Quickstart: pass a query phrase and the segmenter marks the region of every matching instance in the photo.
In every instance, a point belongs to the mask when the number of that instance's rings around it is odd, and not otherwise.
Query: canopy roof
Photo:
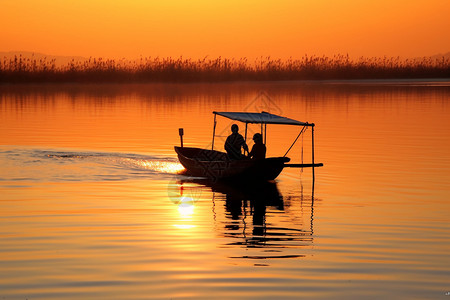
[[[314,126],[314,123],[307,123],[280,116],[266,112],[257,113],[241,112],[214,112],[213,113],[230,119],[246,123],[269,124],[293,125],[302,126]]]

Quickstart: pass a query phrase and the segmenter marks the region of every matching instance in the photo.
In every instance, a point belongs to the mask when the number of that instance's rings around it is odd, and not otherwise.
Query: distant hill
[[[2,62],[5,58],[8,59],[14,59],[15,56],[18,57],[22,56],[23,59],[35,59],[39,61],[40,59],[44,59],[44,58],[48,61],[55,59],[55,65],[58,66],[66,65],[73,60],[76,62],[79,61],[83,61],[87,60],[87,58],[79,56],[62,56],[50,55],[36,52],[22,51],[11,51],[7,52],[0,52],[0,59]]]
[[[431,56],[432,59],[442,59],[444,56],[444,59],[450,59],[450,52],[448,52],[444,54],[439,54]]]

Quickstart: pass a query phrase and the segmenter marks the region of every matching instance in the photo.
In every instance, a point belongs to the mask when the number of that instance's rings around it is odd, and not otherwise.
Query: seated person
[[[238,125],[234,124],[231,127],[232,134],[227,137],[225,144],[225,149],[227,153],[229,158],[233,160],[237,160],[242,158],[241,149],[242,148],[246,151],[248,152],[248,147],[242,135],[238,133],[239,128]]]
[[[256,133],[255,135],[254,133],[253,139],[255,144],[253,145],[252,149],[249,154],[249,157],[252,159],[256,160],[261,159],[265,159],[266,153],[266,147],[263,143],[262,140],[262,136],[260,133]]]

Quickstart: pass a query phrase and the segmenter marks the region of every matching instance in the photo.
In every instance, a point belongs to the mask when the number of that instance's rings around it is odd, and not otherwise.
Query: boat
[[[243,159],[241,160],[230,160],[226,153],[217,151],[198,148],[184,147],[175,146],[175,150],[178,155],[179,161],[183,165],[190,175],[198,177],[205,177],[214,179],[235,178],[244,178],[260,180],[273,180],[280,174],[284,167],[285,163],[291,160],[286,157],[273,157],[260,160]]]
[[[212,144],[212,149],[207,149],[188,147],[184,147],[183,140],[184,130],[180,127],[179,132],[181,140],[181,146],[175,146],[174,148],[180,162],[184,167],[188,175],[199,177],[204,177],[215,180],[232,179],[243,180],[254,180],[261,181],[274,180],[282,171],[286,167],[295,167],[299,168],[308,167],[320,167],[324,164],[314,162],[314,123],[302,122],[266,112],[257,113],[249,112],[218,112],[214,111],[214,124]],[[238,160],[231,160],[225,152],[214,150],[215,131],[217,122],[217,116],[221,116],[235,121],[239,121],[245,123],[245,140],[247,140],[247,130],[248,124],[261,124],[261,133],[265,145],[266,143],[267,124],[272,124],[301,126],[301,131],[293,143],[284,156],[278,157],[270,157],[258,160],[253,160],[246,158]],[[312,128],[312,163],[308,164],[288,164],[290,158],[286,156],[299,137],[308,127]]]

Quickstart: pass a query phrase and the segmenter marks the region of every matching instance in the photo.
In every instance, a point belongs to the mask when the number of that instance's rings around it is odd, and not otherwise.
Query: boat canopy
[[[286,125],[309,126],[314,126],[314,123],[302,122],[288,118],[280,116],[266,112],[257,113],[243,112],[219,112],[213,111],[214,115],[219,115],[230,119],[246,123],[263,124],[277,124]]]

